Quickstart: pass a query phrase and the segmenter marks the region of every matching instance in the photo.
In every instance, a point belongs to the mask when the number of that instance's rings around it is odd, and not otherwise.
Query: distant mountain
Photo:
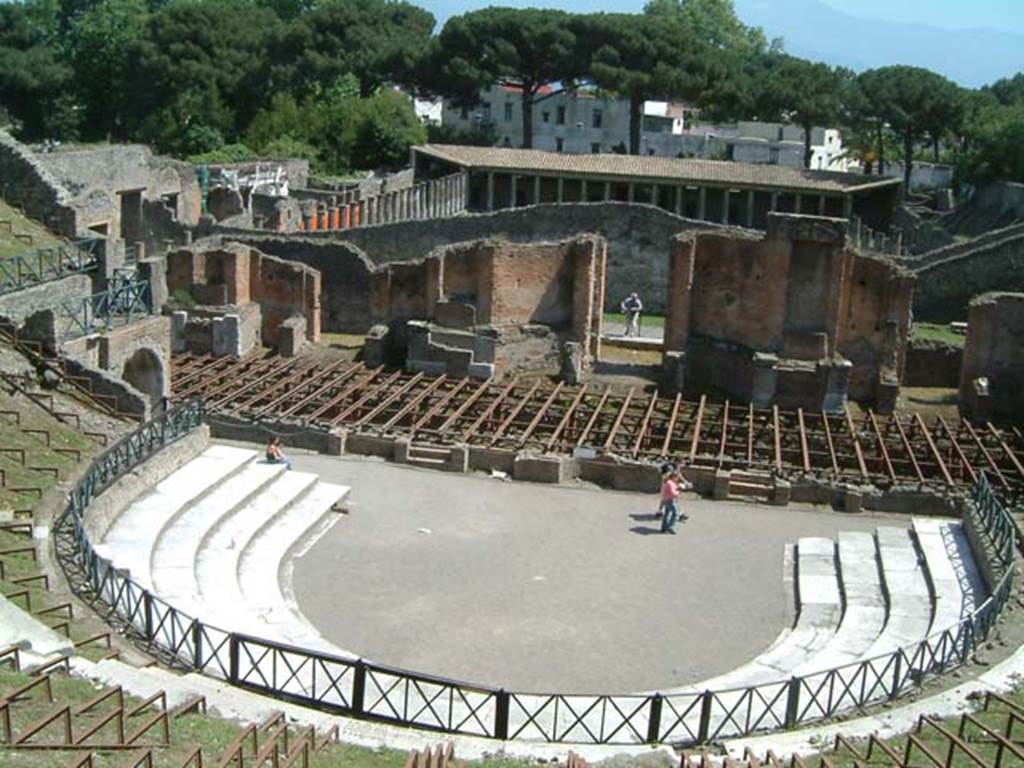
[[[896,23],[858,17],[838,11],[816,0],[734,0],[738,15],[747,24],[762,27],[769,38],[783,37],[786,51],[796,55],[861,70],[895,64],[921,66],[938,72],[964,86],[977,87],[1024,70],[1024,35],[985,28],[954,30],[930,26],[925,23]]]

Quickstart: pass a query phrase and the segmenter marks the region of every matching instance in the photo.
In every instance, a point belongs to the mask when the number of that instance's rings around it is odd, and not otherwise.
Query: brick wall
[[[968,326],[960,384],[961,405],[970,401],[970,390],[976,378],[985,377],[989,380],[990,404],[983,418],[1010,419],[1019,420],[1024,418],[1024,293],[989,293],[980,296],[971,303],[968,318]]]

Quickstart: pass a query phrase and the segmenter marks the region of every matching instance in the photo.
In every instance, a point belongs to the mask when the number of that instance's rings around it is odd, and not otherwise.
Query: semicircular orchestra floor
[[[293,560],[292,589],[305,618],[330,642],[376,662],[520,691],[605,692],[663,690],[705,679],[740,666],[766,649],[793,620],[791,575],[786,549],[802,537],[836,537],[839,531],[873,531],[880,525],[908,526],[909,516],[841,513],[800,505],[783,508],[744,503],[703,501],[689,494],[683,506],[690,519],[680,523],[676,537],[658,533],[657,495],[523,483],[415,469],[373,460],[296,454],[296,469],[317,473],[322,480],[351,487],[348,515]]]

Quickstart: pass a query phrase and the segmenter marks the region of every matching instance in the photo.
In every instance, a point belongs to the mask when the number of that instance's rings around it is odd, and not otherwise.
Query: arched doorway
[[[122,378],[142,393],[147,396],[154,411],[158,410],[163,402],[165,375],[162,361],[153,351],[147,348],[140,348],[134,352],[126,362],[123,369]]]

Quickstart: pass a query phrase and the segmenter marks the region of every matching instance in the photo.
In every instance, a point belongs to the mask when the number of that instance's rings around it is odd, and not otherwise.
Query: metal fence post
[[[193,649],[193,666],[196,671],[200,671],[203,667],[202,654],[203,650],[202,635],[202,625],[197,617],[192,623],[191,629]]]
[[[508,740],[509,730],[510,694],[501,688],[495,695],[495,712],[494,735],[495,739]]]
[[[239,641],[238,636],[234,633],[229,634],[229,682],[237,685],[239,676]]]
[[[709,738],[710,721],[713,698],[713,693],[710,691],[705,691],[702,696],[700,715],[697,738],[698,743],[706,743]]]
[[[787,685],[787,696],[785,720],[785,727],[790,728],[797,724],[799,716],[799,702],[801,682],[801,678],[794,676],[789,681]]]
[[[145,617],[145,634],[147,641],[154,642],[153,611],[153,595],[147,590],[143,592],[143,600]]]
[[[358,714],[364,713],[367,670],[365,662],[360,658],[355,664],[351,706],[353,713]]]
[[[648,725],[647,742],[654,744],[659,741],[661,716],[663,703],[663,698],[660,693],[656,693],[650,698],[649,721]]]
[[[900,687],[900,681],[902,674],[902,662],[903,656],[902,652],[898,651],[895,654],[895,659],[892,683],[892,689],[889,698],[894,699],[898,696]]]

